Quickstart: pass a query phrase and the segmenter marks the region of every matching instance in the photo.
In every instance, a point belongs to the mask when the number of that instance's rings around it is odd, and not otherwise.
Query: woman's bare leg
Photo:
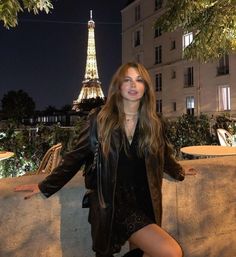
[[[143,257],[182,257],[183,255],[180,245],[165,231],[162,228],[155,224],[150,224],[139,230],[133,234],[132,235],[129,239],[130,244],[136,246],[144,251],[144,253]]]

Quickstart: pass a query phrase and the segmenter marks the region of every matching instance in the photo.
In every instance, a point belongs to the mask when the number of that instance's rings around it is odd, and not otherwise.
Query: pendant
[[[129,143],[131,144],[132,140],[133,140],[133,136],[131,134],[128,138]]]

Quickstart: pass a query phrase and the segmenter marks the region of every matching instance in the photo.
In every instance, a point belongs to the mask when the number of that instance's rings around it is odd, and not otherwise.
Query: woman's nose
[[[130,85],[132,87],[136,87],[136,81],[134,80],[129,81],[131,82]]]

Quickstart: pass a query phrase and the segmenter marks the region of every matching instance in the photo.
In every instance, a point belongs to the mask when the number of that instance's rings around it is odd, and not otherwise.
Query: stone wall
[[[15,193],[13,190],[16,185],[36,183],[43,179],[43,175],[28,176],[16,178],[0,179],[0,257],[90,257],[95,256],[91,250],[90,228],[87,222],[87,209],[81,209],[82,196],[85,190],[83,184],[83,178],[79,172],[63,189],[49,199],[44,199],[39,195],[24,201],[25,192]],[[182,165],[195,167],[198,171],[197,176],[187,176],[183,182],[177,182],[166,176],[163,185],[163,227],[173,235],[181,244],[185,253],[185,257],[236,257],[236,196],[235,192],[236,178],[236,157],[223,157],[186,161],[182,161]],[[128,249],[125,245],[123,252]],[[116,257],[123,255],[119,253]]]

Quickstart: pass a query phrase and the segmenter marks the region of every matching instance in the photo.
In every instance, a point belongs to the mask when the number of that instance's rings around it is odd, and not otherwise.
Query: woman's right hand
[[[36,194],[37,194],[41,191],[40,190],[38,186],[38,184],[29,184],[27,185],[21,185],[14,188],[15,193],[16,192],[25,191],[30,191],[31,193],[26,195],[24,198],[25,200],[28,199],[29,199]]]

